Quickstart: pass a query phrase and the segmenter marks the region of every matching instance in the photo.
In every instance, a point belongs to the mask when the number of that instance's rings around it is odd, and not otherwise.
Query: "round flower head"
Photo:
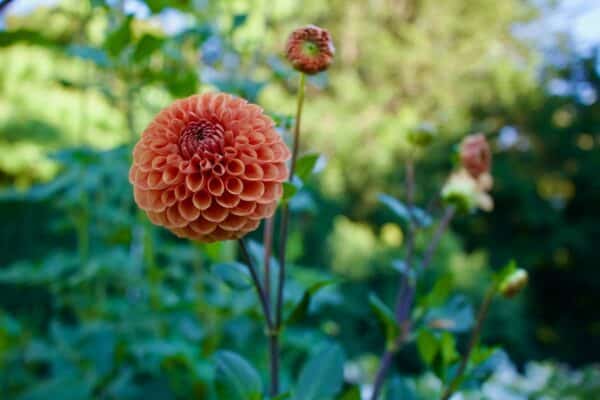
[[[309,74],[314,74],[326,70],[332,62],[335,51],[331,37],[328,31],[319,27],[311,25],[296,29],[292,32],[288,39],[285,50],[287,58],[296,70]]]
[[[134,188],[135,201],[146,213],[152,222],[165,227],[178,236],[204,242],[209,242],[239,238],[258,227],[261,219],[272,216],[283,192],[282,183],[288,178],[288,170],[285,163],[290,156],[290,151],[275,130],[273,121],[263,113],[261,108],[242,99],[221,93],[207,93],[178,100],[160,112],[143,133],[133,152],[133,163],[128,177]]]
[[[482,134],[474,134],[465,137],[460,146],[460,158],[463,166],[473,177],[478,178],[482,173],[490,171],[491,159],[491,153],[489,145],[484,135]]]

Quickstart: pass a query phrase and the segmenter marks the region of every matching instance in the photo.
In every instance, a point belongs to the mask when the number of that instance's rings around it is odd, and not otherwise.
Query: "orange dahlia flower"
[[[221,93],[207,93],[178,100],[160,112],[145,130],[133,151],[133,163],[128,177],[133,186],[135,200],[139,207],[144,210],[152,222],[165,227],[178,236],[204,242],[209,242],[239,238],[258,227],[261,219],[272,216],[283,193],[282,183],[289,177],[286,162],[290,156],[290,151],[276,131],[272,120],[262,112],[261,108],[242,99]]]
[[[295,69],[308,74],[315,74],[327,69],[333,60],[335,49],[332,41],[331,36],[327,30],[313,25],[310,25],[297,29],[292,32],[287,41],[285,50],[287,59],[290,61]]]
[[[474,178],[478,178],[482,174],[490,170],[491,162],[491,151],[488,142],[482,133],[466,136],[460,146],[460,158],[463,166]]]

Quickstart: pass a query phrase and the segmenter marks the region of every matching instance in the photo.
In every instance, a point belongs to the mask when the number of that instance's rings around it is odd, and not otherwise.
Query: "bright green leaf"
[[[438,339],[432,333],[424,329],[419,331],[417,338],[417,347],[421,356],[421,357],[426,364],[430,365],[433,361],[439,349]]]
[[[310,176],[320,156],[319,154],[315,153],[311,153],[300,156],[296,162],[295,174],[303,181],[306,181]]]

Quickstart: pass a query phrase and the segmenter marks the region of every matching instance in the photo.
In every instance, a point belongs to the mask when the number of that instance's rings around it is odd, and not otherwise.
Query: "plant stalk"
[[[262,307],[266,322],[267,328],[270,332],[273,327],[272,321],[270,317],[269,309],[267,304],[266,295],[263,289],[255,267],[250,256],[245,242],[243,239],[239,239],[238,241],[243,256],[245,260],[253,282],[253,284],[256,290]]]
[[[285,282],[286,260],[286,249],[288,233],[289,211],[288,204],[282,203],[278,255],[279,257],[279,269],[277,285],[277,295],[275,307],[275,312],[273,328],[270,337],[270,345],[272,358],[275,363],[271,365],[272,369],[271,395],[275,396],[279,394],[279,359],[280,355],[279,340],[279,336],[281,331],[283,308],[283,298]],[[305,86],[306,76],[302,72],[300,76],[297,100],[296,116],[293,137],[292,152],[289,177],[288,181],[292,181],[294,175],[299,149],[301,120],[305,93]]]
[[[496,293],[497,289],[495,283],[488,291],[479,309],[475,327],[473,328],[469,342],[466,350],[462,357],[456,374],[441,396],[441,400],[448,400],[450,397],[457,389],[467,368],[471,353],[478,342],[482,327],[492,301]]]

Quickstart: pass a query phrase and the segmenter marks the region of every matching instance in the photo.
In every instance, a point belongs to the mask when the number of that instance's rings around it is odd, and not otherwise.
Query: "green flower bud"
[[[505,298],[511,298],[515,296],[522,291],[527,284],[528,280],[528,272],[522,269],[517,269],[503,280],[500,285],[500,291]]]
[[[431,124],[420,124],[417,128],[413,129],[408,132],[407,137],[408,141],[413,145],[419,147],[425,147],[429,145],[433,140],[436,135],[436,132]]]

